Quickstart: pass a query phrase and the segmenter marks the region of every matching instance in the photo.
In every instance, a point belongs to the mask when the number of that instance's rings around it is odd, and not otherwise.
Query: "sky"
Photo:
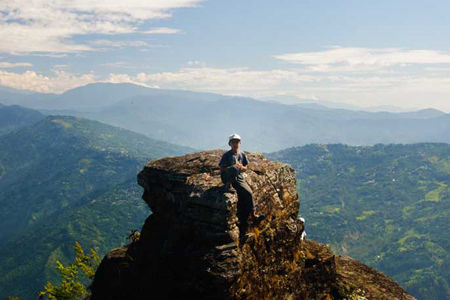
[[[407,109],[434,108],[450,113],[450,1],[379,0],[375,1],[318,0],[238,0],[129,0],[125,1],[111,0],[0,0],[0,85],[37,92],[58,93],[93,82],[128,82],[158,88],[192,90],[267,99],[280,96],[318,101],[330,101],[362,106],[393,106]]]

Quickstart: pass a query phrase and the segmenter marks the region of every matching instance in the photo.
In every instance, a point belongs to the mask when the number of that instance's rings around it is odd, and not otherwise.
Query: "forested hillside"
[[[50,116],[34,124],[11,132],[0,137],[0,251],[0,298],[10,295],[18,295],[30,300],[44,283],[56,274],[54,268],[56,259],[65,260],[73,256],[73,245],[75,240],[80,241],[84,247],[95,247],[101,254],[112,246],[124,242],[129,230],[138,228],[150,212],[140,199],[142,192],[135,183],[137,174],[146,161],[163,156],[184,154],[192,149],[150,139],[142,135],[94,121],[72,117],[58,116]]]
[[[271,158],[291,164],[297,171],[301,215],[306,218],[306,226],[309,238],[330,244],[335,251],[349,255],[391,276],[403,285],[408,291],[419,299],[448,299],[450,291],[448,279],[450,278],[449,254],[450,210],[450,144],[424,144],[406,145],[376,145],[372,147],[353,147],[339,144],[331,145],[309,145],[267,154]]]
[[[35,123],[40,120],[45,116],[38,111],[16,105],[7,106],[0,103],[0,135],[5,134],[15,129]]]

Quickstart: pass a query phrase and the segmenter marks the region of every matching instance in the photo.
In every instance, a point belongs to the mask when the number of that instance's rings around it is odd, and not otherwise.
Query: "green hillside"
[[[19,295],[26,299],[37,299],[34,294],[49,280],[56,280],[58,274],[54,268],[56,260],[70,261],[74,258],[73,244],[78,240],[84,248],[93,247],[102,256],[111,249],[124,244],[131,229],[139,229],[145,219],[150,213],[149,209],[140,198],[142,192],[133,179],[127,183],[118,185],[114,190],[93,198],[78,206],[67,208],[52,216],[47,220],[43,220],[23,232],[16,235],[0,248],[0,257],[5,258],[0,260],[0,268],[2,272],[0,276],[1,298],[7,295]]]
[[[162,156],[179,155],[192,151],[192,149],[150,139],[145,136],[90,120],[61,116],[49,116],[35,124],[14,131],[0,137],[0,240],[0,299],[8,294],[31,298],[38,289],[55,274],[53,268],[56,259],[66,259],[72,257],[72,247],[76,239],[85,247],[95,247],[101,254],[115,245],[122,243],[129,229],[138,229],[149,212],[140,197],[142,191],[136,186],[136,175],[146,161]]]
[[[300,212],[306,220],[306,227],[309,238],[330,244],[335,251],[351,256],[386,273],[402,284],[408,291],[419,299],[450,299],[449,281],[450,275],[449,257],[450,207],[450,144],[423,143],[407,145],[376,145],[372,147],[353,147],[339,144],[331,145],[311,145],[291,148],[266,155],[272,159],[289,163],[297,170],[299,194],[301,202]]]
[[[7,106],[0,103],[0,135],[5,134],[11,131],[19,128],[25,126],[30,125],[44,118],[44,116],[38,111],[16,105]]]

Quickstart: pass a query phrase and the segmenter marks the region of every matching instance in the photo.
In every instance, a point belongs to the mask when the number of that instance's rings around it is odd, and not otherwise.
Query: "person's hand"
[[[240,163],[236,163],[236,167],[239,168],[239,169],[244,171],[247,170],[247,166],[244,166]]]

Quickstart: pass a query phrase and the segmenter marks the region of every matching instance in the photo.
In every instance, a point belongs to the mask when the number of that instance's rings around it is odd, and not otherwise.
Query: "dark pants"
[[[255,207],[252,192],[252,190],[248,184],[242,176],[238,176],[239,172],[238,168],[232,167],[228,167],[225,172],[221,173],[221,178],[223,183],[231,182],[232,186],[235,188],[238,195],[237,210],[237,216],[239,220],[239,229],[241,234],[245,233],[248,227],[248,219],[250,215],[254,213]]]

